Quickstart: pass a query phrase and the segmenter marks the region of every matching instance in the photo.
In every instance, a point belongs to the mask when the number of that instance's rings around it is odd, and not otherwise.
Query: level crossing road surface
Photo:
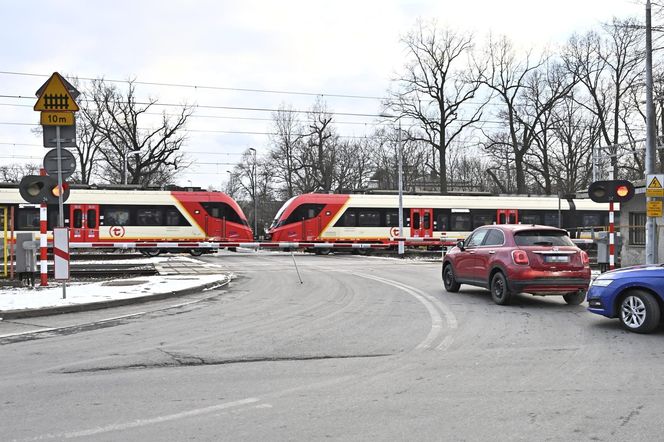
[[[664,332],[644,336],[623,332],[615,320],[606,320],[587,313],[584,306],[569,306],[560,298],[537,298],[520,294],[512,306],[495,306],[486,290],[463,287],[459,293],[445,293],[440,279],[440,263],[346,255],[321,256],[283,253],[245,252],[201,257],[205,261],[223,265],[237,277],[226,289],[149,303],[82,313],[0,322],[0,387],[2,406],[0,422],[5,440],[379,440],[659,440],[664,399],[659,375],[664,357]],[[27,329],[43,328],[44,332],[15,335]]]

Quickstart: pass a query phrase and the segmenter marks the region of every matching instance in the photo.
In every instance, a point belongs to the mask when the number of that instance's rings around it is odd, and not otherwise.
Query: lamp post
[[[403,150],[401,134],[401,121],[399,118],[398,131],[398,196],[399,210],[398,214],[399,232],[399,237],[404,238],[403,213],[403,157]],[[398,240],[398,255],[404,255],[404,240]]]
[[[256,240],[258,236],[257,227],[257,220],[258,216],[257,209],[256,184],[256,168],[257,154],[256,149],[252,148],[248,149],[253,152],[253,159],[252,176],[254,207],[254,237]]]
[[[397,155],[398,159],[398,230],[399,228],[398,234],[399,238],[404,238],[403,211],[403,148],[401,134],[401,116],[397,117],[393,115],[383,113],[379,115],[380,117],[391,118],[396,118],[398,122],[398,133],[397,137],[398,151]],[[398,241],[398,254],[403,256],[405,247],[403,239]]]

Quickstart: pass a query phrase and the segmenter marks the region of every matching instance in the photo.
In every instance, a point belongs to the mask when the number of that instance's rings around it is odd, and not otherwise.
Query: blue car
[[[590,312],[602,315],[611,318],[618,318],[624,328],[630,331],[640,333],[650,333],[659,325],[662,310],[664,306],[664,265],[642,265],[619,269],[601,274],[591,284],[587,294],[588,308]]]

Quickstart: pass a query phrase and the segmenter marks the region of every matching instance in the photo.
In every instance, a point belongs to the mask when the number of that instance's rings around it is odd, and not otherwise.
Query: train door
[[[519,220],[518,219],[518,209],[498,209],[496,218],[498,224],[518,224]]]
[[[302,225],[302,241],[310,241],[317,240],[322,229],[321,224],[321,217],[320,210],[317,211],[315,207],[307,207],[304,219],[301,221]]]
[[[97,241],[99,238],[99,205],[72,204],[74,205],[70,205],[69,223],[70,233],[70,241],[86,242],[91,241]]]
[[[433,236],[433,209],[411,209],[410,215],[411,221],[411,237],[430,238]]]

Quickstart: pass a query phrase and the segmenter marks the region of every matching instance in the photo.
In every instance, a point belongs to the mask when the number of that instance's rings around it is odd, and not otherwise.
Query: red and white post
[[[48,285],[47,276],[47,204],[43,201],[40,206],[40,285],[43,287]],[[45,177],[46,173],[45,169],[40,169],[40,175]]]
[[[609,270],[614,270],[615,266],[615,254],[614,219],[614,202],[610,200],[609,205]]]

